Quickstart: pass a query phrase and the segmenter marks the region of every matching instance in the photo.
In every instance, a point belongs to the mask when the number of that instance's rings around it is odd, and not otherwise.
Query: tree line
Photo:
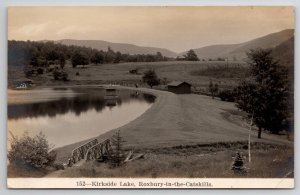
[[[8,42],[8,64],[17,66],[24,65],[31,65],[37,67],[45,67],[54,64],[59,65],[63,68],[65,65],[67,60],[71,61],[73,68],[79,65],[96,64],[110,63],[131,62],[148,62],[167,61],[170,59],[168,57],[164,56],[159,52],[155,54],[136,54],[132,55],[125,53],[117,52],[108,47],[107,51],[93,49],[89,47],[75,46],[73,45],[69,46],[58,43],[55,43],[51,41],[44,42],[28,41],[17,41],[13,40]]]
[[[70,45],[70,46],[65,45],[51,41],[21,41],[9,40],[8,43],[8,64],[18,66],[31,65],[37,67],[45,67],[53,64],[60,65],[63,69],[68,59],[71,62],[73,67],[80,65],[95,64],[113,63],[128,62],[148,62],[171,61],[177,60],[194,61],[199,61],[199,59],[194,51],[195,50],[190,50],[181,58],[174,58],[163,56],[161,52],[157,52],[156,54],[134,54],[122,53],[118,51],[115,51],[109,47],[108,47],[107,51],[99,50],[88,47]]]

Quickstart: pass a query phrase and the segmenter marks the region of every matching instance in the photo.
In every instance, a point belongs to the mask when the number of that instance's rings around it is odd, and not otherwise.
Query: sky
[[[8,12],[8,40],[53,40],[68,39],[91,40],[101,40],[118,43],[129,43],[141,46],[149,46],[165,48],[177,52],[181,52],[193,48],[199,48],[205,46],[217,44],[231,44],[244,42],[255,38],[286,29],[294,29],[294,11],[293,7],[280,7],[270,6],[252,7],[248,6],[240,7],[236,6],[218,7],[202,7],[198,6],[190,7],[124,7],[84,7],[9,7]]]

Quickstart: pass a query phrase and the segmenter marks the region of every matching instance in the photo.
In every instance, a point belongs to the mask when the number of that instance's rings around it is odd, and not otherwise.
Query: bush
[[[55,80],[60,80],[67,81],[68,79],[68,73],[62,70],[59,70],[57,69],[53,71],[53,76]]]
[[[144,72],[144,74],[142,78],[143,80],[143,82],[147,83],[151,88],[156,85],[159,85],[160,83],[160,81],[157,76],[155,71],[153,70],[146,70],[148,71]]]
[[[224,90],[220,92],[219,95],[219,96],[222,101],[233,102],[235,101],[236,95],[235,91],[233,90]]]
[[[49,152],[50,148],[50,146],[47,141],[45,136],[43,133],[39,133],[39,134],[33,137],[28,136],[26,132],[21,138],[15,137],[11,140],[11,148],[8,153],[8,158],[9,162],[13,165],[17,165],[18,167],[23,166],[25,167],[29,165],[29,166],[37,168],[44,168],[47,166],[52,166],[56,158],[56,152],[53,151]]]

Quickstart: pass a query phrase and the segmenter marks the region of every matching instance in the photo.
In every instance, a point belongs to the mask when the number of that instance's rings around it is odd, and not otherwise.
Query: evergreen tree
[[[123,148],[123,143],[125,142],[121,136],[120,133],[119,129],[113,136],[111,139],[112,147],[112,154],[111,156],[113,165],[117,167],[121,165],[122,162],[125,158],[125,156]]]
[[[234,172],[239,174],[244,172],[245,170],[243,158],[241,156],[239,152],[238,153],[237,151],[236,156],[232,164],[232,167],[231,168]]]
[[[251,70],[252,79],[242,82],[237,88],[237,107],[247,112],[250,118],[253,114],[253,119],[259,130],[258,133],[258,138],[261,138],[261,134],[262,128],[271,132],[277,133],[284,128],[285,122],[289,114],[288,109],[288,95],[287,72],[286,68],[279,66],[278,61],[274,61],[270,50],[256,49],[258,50],[252,50],[248,53],[249,63]]]

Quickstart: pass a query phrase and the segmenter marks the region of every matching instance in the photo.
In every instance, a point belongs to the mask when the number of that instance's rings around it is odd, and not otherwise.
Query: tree
[[[185,60],[190,61],[199,61],[199,59],[194,50],[192,50],[192,49],[188,51],[186,55],[184,55],[185,59]]]
[[[157,52],[155,57],[155,61],[164,61],[164,58],[162,54],[160,53],[162,52]]]
[[[116,55],[114,51],[109,47],[108,46],[108,51],[106,53],[105,58],[105,62],[110,63],[114,62],[115,56]]]
[[[95,50],[94,49],[91,57],[91,63],[98,64],[102,64],[104,60],[104,54],[103,56],[102,52]]]
[[[114,63],[119,63],[122,59],[122,55],[119,51],[117,52],[116,52],[114,60]]]
[[[142,80],[143,78],[143,82],[147,83],[151,88],[154,86],[159,84],[159,80],[157,76],[155,71],[153,70],[149,70],[145,72],[144,73]]]
[[[125,158],[125,156],[123,148],[123,143],[125,142],[121,136],[120,133],[119,129],[112,137],[111,139],[112,147],[112,161],[113,165],[117,167],[121,165],[121,163]]]
[[[54,162],[56,157],[56,153],[50,152],[50,146],[44,134],[40,133],[34,137],[30,137],[26,132],[21,138],[15,137],[13,136],[12,140],[11,141],[11,148],[8,153],[8,159],[10,163],[18,167],[22,167],[31,166],[37,168],[45,168],[45,167],[53,164]]]
[[[218,85],[216,82],[214,85],[212,81],[210,81],[209,86],[209,90],[211,94],[213,100],[214,98],[218,92]]]
[[[232,164],[231,168],[234,172],[236,174],[241,174],[245,173],[245,170],[243,158],[241,156],[239,152],[238,153],[237,151],[236,156]]]
[[[89,62],[89,60],[86,54],[80,51],[76,51],[73,55],[71,59],[72,65],[74,69],[77,65],[87,65]]]
[[[278,61],[275,61],[271,55],[271,50],[258,49],[256,50],[251,50],[247,53],[251,70],[252,79],[242,82],[237,88],[237,107],[247,112],[249,117],[253,116],[253,120],[258,128],[258,138],[261,138],[262,128],[276,134],[283,129],[289,114],[288,109],[288,84],[287,79],[288,74],[287,69],[279,65]]]

